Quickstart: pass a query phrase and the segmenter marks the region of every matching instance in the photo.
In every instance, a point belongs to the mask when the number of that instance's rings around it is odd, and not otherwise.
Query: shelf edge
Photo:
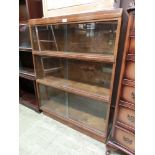
[[[89,93],[83,90],[84,91],[78,90],[80,89],[75,89],[70,87],[66,87],[60,86],[56,84],[55,85],[51,82],[47,84],[47,83],[42,80],[44,79],[37,79],[36,82],[41,84],[55,88],[60,90],[65,91],[69,93],[73,93],[81,96],[90,98],[96,100],[104,102],[108,104],[110,104],[111,100],[110,101],[110,97],[111,96],[107,97],[100,95],[93,95],[93,93]]]
[[[99,54],[81,53],[73,53],[65,52],[67,53],[63,52],[51,51],[46,52],[48,51],[44,52],[39,52],[33,51],[32,54],[34,55],[43,56],[56,57],[61,58],[74,59],[88,61],[93,60],[91,61],[100,62],[115,63],[116,61],[116,57],[115,59],[114,55],[106,55],[102,54],[104,55]]]

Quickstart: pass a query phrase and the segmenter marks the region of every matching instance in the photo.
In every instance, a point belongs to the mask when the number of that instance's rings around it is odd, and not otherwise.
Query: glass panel
[[[107,124],[107,114],[109,106],[106,103],[89,99],[88,98],[75,95],[50,87],[39,84],[40,95],[41,107],[42,110],[45,110],[49,112],[53,112],[66,118],[70,118],[83,124],[84,125],[93,129],[96,129],[102,132],[105,132]]]
[[[24,24],[22,25],[20,25],[19,28],[19,47],[22,48],[31,48],[31,44],[30,40],[29,29],[28,25]]]
[[[67,27],[67,42],[66,49],[64,49],[68,52],[73,52],[92,53],[109,54],[113,54],[114,47],[116,34],[117,24],[117,22],[113,21],[109,21],[111,22],[99,22],[76,24],[68,24]]]
[[[37,40],[36,31],[35,26],[33,26],[31,27],[32,39],[31,37],[32,41],[33,46],[32,46],[34,51],[39,51],[39,48]]]
[[[40,77],[53,76],[74,81],[88,84],[102,87],[109,88],[110,88],[110,84],[112,71],[112,64],[101,63],[97,62],[91,62],[76,60],[70,60],[59,58],[43,57],[37,56],[35,57],[36,61],[36,64],[42,64],[42,71],[40,71],[39,69],[37,73],[39,74],[42,72],[42,76]],[[36,66],[36,70],[41,68],[37,67]],[[40,62],[40,63],[38,62],[39,60]]]
[[[88,98],[75,95],[71,94],[69,94],[68,99],[68,112],[69,118],[70,118],[79,122],[83,123],[87,126],[91,128],[93,128],[101,131],[104,132],[106,131],[107,115],[108,106],[106,103],[93,100]]]
[[[40,96],[41,109],[44,110],[46,110],[50,112],[54,112],[59,115],[66,117],[67,115],[67,108],[65,103],[66,101],[66,96],[65,92],[61,91],[62,90],[55,89],[51,87],[46,86],[39,84]]]
[[[107,22],[103,22],[83,23],[79,24],[55,25],[34,26],[32,28],[32,37],[34,49],[33,50],[39,51],[44,51],[48,50],[53,51],[77,52],[86,53],[92,53],[109,54],[113,54],[116,35],[117,23],[116,21],[111,21]]]
[[[44,51],[48,50],[53,51],[64,51],[64,43],[65,45],[64,38],[65,40],[64,36],[66,27],[65,25],[45,25],[43,26],[34,26],[30,29],[32,29],[32,36],[33,46],[33,50],[37,51],[41,50],[39,51]]]
[[[72,80],[89,84],[94,85],[95,85],[108,88],[110,87],[111,74],[112,70],[112,65],[110,64],[101,63],[93,62],[89,62],[77,60],[68,60],[68,64],[66,66],[68,70],[68,79]]]

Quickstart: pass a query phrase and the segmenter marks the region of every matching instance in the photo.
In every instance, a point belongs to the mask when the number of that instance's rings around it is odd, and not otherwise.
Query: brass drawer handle
[[[131,94],[132,99],[135,99],[135,93],[133,91]]]

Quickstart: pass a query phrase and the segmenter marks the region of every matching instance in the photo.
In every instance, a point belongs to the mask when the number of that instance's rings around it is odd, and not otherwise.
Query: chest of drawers
[[[117,95],[116,106],[113,125],[111,135],[107,143],[107,154],[110,149],[109,148],[120,150],[130,155],[136,154],[135,153],[135,11],[136,10],[132,9],[129,12],[129,17],[127,29],[125,45],[122,62],[121,69],[120,77]]]

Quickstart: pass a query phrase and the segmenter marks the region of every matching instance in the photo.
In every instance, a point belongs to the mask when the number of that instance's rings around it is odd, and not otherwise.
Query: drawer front
[[[129,48],[129,52],[127,53],[131,54],[135,54],[135,38],[133,37],[130,38]]]
[[[135,62],[129,61],[127,61],[126,65],[125,74],[125,78],[129,79],[130,80],[135,80]]]
[[[118,128],[116,128],[115,131],[115,133],[114,137],[117,142],[124,146],[128,149],[134,152],[135,148],[135,136],[134,135],[130,133],[125,131]]]
[[[122,89],[122,94],[121,98],[126,101],[131,103],[135,103],[135,88],[133,87],[126,86],[124,85]]]
[[[135,17],[136,16],[132,15],[133,22],[132,23],[131,29],[135,30]]]
[[[125,124],[134,128],[135,126],[135,111],[128,108],[127,108],[120,106],[119,105],[118,118],[117,117],[118,121],[119,121]]]

